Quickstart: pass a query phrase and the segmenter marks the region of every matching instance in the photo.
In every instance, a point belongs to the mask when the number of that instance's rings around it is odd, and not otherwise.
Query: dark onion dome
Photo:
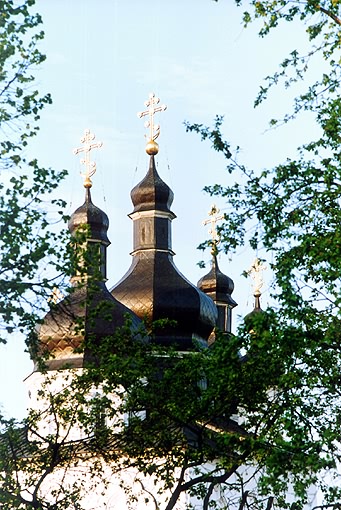
[[[97,282],[93,289],[87,284],[80,284],[62,301],[51,307],[39,329],[38,334],[40,347],[43,352],[47,351],[51,356],[46,363],[49,370],[67,367],[81,367],[92,357],[89,351],[83,352],[84,345],[90,341],[92,346],[100,345],[103,339],[113,335],[118,328],[125,326],[128,317],[131,322],[132,331],[137,332],[141,325],[141,321],[126,307],[113,298],[103,282]]]
[[[215,254],[213,254],[211,268],[209,272],[199,280],[197,285],[199,289],[212,298],[216,305],[218,310],[218,315],[217,326],[220,331],[227,332],[231,332],[232,318],[231,312],[233,308],[237,306],[237,304],[234,300],[231,295],[234,289],[234,284],[232,279],[223,273],[219,268],[217,258]]]
[[[92,203],[91,197],[90,188],[86,188],[86,192],[85,201],[83,205],[76,209],[76,211],[71,215],[68,226],[71,234],[74,234],[80,226],[88,225],[89,231],[89,238],[102,243],[108,246],[110,242],[107,236],[107,232],[109,227],[109,220],[107,214]]]
[[[231,296],[234,290],[234,283],[232,279],[220,271],[216,255],[213,255],[211,267],[210,271],[199,280],[197,285],[199,289],[209,295],[215,301],[220,301],[225,303],[233,307],[237,306],[237,304]]]
[[[69,222],[69,230],[74,236],[78,228],[88,225],[88,242],[99,246],[100,261],[96,257],[93,262],[101,265],[100,271],[93,271],[93,274],[101,274],[101,281],[97,281],[89,275],[75,275],[71,280],[74,287],[66,298],[51,307],[39,328],[38,335],[42,351],[47,351],[52,355],[48,363],[48,369],[55,369],[66,365],[74,367],[82,366],[89,353],[80,352],[87,340],[91,339],[95,346],[99,344],[104,337],[112,336],[118,328],[125,325],[128,317],[130,319],[133,331],[137,331],[141,324],[140,319],[125,306],[116,300],[107,289],[105,284],[106,266],[106,249],[110,242],[107,236],[109,223],[107,215],[92,203],[90,189],[86,188],[85,203],[73,213]]]
[[[175,219],[175,215],[170,210],[173,201],[174,195],[172,191],[166,183],[159,176],[155,168],[154,158],[152,156],[150,167],[144,179],[131,190],[131,199],[134,206],[134,210],[133,213],[144,211],[152,210],[165,211],[172,214]]]
[[[130,268],[120,281],[111,289],[113,296],[133,311],[138,317],[152,321],[167,319],[174,322],[156,329],[154,333],[154,341],[162,345],[173,345],[182,350],[193,348],[194,342],[205,345],[215,325],[217,316],[217,310],[212,300],[192,284],[179,272],[174,263],[171,242],[171,222],[175,217],[174,213],[169,209],[173,199],[173,194],[169,187],[163,182],[156,171],[154,156],[151,154],[149,169],[144,179],[133,189],[131,194],[134,207],[133,211],[129,216],[133,220],[134,238],[133,260]]]

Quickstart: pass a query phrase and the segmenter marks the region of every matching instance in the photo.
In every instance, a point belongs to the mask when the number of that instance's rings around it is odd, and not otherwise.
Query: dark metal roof
[[[39,329],[39,339],[41,348],[51,353],[54,358],[48,364],[50,369],[57,368],[67,363],[74,367],[82,365],[84,357],[82,350],[84,346],[84,341],[90,338],[93,347],[100,344],[102,339],[113,336],[116,330],[125,325],[128,317],[131,321],[132,331],[138,331],[141,325],[140,319],[125,306],[117,301],[110,293],[103,282],[96,282],[90,290],[88,284],[81,285],[73,290],[68,297],[51,308]]]
[[[193,340],[197,340],[201,343],[207,340],[214,327],[217,316],[217,310],[212,300],[193,285],[181,274],[173,263],[172,256],[166,253],[146,252],[134,257],[131,267],[123,278],[111,291],[114,296],[142,318],[146,317],[152,321],[167,319],[174,322],[156,330],[156,341],[164,345],[167,344],[176,345],[183,350],[193,347]]]
[[[86,188],[85,202],[71,215],[68,226],[71,234],[74,234],[78,228],[84,225],[87,225],[89,229],[89,238],[99,241],[109,246],[110,242],[107,236],[107,233],[109,225],[109,220],[107,214],[92,203],[91,197],[90,188]]]
[[[173,194],[168,186],[162,180],[156,171],[154,157],[151,156],[149,169],[145,178],[134,188],[132,195],[134,206],[134,212],[130,215],[134,223],[134,239],[133,260],[130,268],[120,281],[111,289],[113,296],[123,303],[141,318],[147,318],[152,321],[163,319],[168,319],[175,322],[155,331],[155,341],[164,344],[176,345],[179,349],[188,349],[192,347],[195,340],[205,344],[216,323],[217,310],[212,300],[191,283],[179,272],[174,263],[171,242],[171,221],[175,216],[169,208],[173,198]]]
[[[238,305],[231,296],[234,290],[234,283],[232,279],[220,271],[216,255],[213,255],[212,259],[212,263],[211,270],[204,276],[199,280],[197,286],[206,294],[210,296],[213,300],[228,304],[232,308]]]
[[[87,238],[93,245],[98,244],[101,248],[100,256],[90,260],[91,267],[83,266],[88,274],[76,275],[72,280],[74,287],[66,298],[60,302],[52,305],[39,328],[39,339],[41,349],[52,354],[53,358],[48,361],[49,369],[55,369],[67,364],[74,367],[82,366],[84,358],[82,350],[89,339],[94,343],[93,347],[99,344],[104,337],[113,336],[116,330],[125,325],[128,317],[131,321],[132,330],[137,331],[141,325],[140,319],[124,305],[117,301],[108,290],[105,285],[106,265],[106,247],[110,242],[107,236],[109,221],[107,215],[92,203],[90,189],[86,188],[85,203],[75,211],[70,218],[69,225],[70,232],[74,235],[81,226],[88,226]],[[100,265],[100,272],[92,267],[95,263]]]
[[[133,188],[131,192],[131,197],[134,208],[134,212],[149,210],[157,210],[170,212],[170,207],[173,201],[174,196],[172,191],[166,183],[161,179],[156,170],[154,157],[153,154],[150,158],[150,164],[149,169],[144,179]]]

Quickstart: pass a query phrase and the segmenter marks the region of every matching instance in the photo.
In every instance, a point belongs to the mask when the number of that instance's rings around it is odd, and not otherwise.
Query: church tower
[[[49,371],[64,368],[82,368],[92,356],[89,346],[89,339],[93,350],[98,345],[104,337],[113,336],[116,329],[125,325],[128,316],[130,318],[132,329],[137,331],[141,323],[140,319],[125,306],[114,298],[106,287],[107,257],[106,250],[110,243],[107,235],[109,220],[106,213],[93,204],[90,190],[92,186],[91,176],[95,173],[96,168],[95,163],[90,161],[90,151],[102,145],[98,143],[92,143],[94,136],[87,129],[82,139],[83,147],[74,151],[76,155],[84,151],[85,157],[82,161],[85,165],[84,179],[85,201],[71,216],[68,225],[71,236],[71,241],[76,254],[76,261],[74,265],[74,273],[71,279],[72,287],[67,297],[58,302],[52,302],[50,309],[39,328],[38,334],[40,354],[48,354],[46,365]],[[39,368],[36,363],[34,371],[39,372]],[[98,313],[99,309],[105,309],[105,313]]]
[[[147,175],[130,191],[134,208],[130,216],[133,222],[133,246],[131,266],[121,280],[109,291],[106,286],[107,272],[107,248],[110,243],[107,235],[109,223],[106,213],[93,204],[91,193],[91,178],[97,167],[90,160],[90,152],[102,145],[93,142],[94,136],[87,129],[82,140],[83,146],[75,150],[76,154],[83,152],[85,201],[71,216],[69,223],[71,238],[76,254],[76,264],[71,280],[72,289],[66,298],[52,304],[39,329],[39,351],[48,354],[44,373],[37,359],[34,371],[27,379],[31,397],[31,407],[41,418],[42,429],[38,431],[41,438],[58,435],[61,429],[71,443],[85,440],[90,449],[96,441],[114,437],[120,427],[138,420],[138,428],[149,419],[153,420],[151,410],[142,398],[142,405],[135,407],[137,400],[132,402],[133,413],[124,406],[131,385],[119,382],[110,387],[110,400],[104,395],[105,410],[96,408],[96,421],[91,429],[67,425],[63,431],[53,420],[48,421],[49,402],[42,393],[41,389],[47,381],[49,396],[73,393],[69,383],[75,373],[88,375],[84,369],[100,357],[96,355],[104,343],[110,347],[115,358],[115,332],[130,320],[131,332],[140,338],[142,319],[152,326],[147,338],[158,345],[174,347],[179,359],[192,358],[184,353],[199,347],[207,347],[214,338],[214,327],[225,333],[231,333],[231,313],[236,304],[231,295],[234,288],[233,281],[220,271],[217,260],[217,242],[213,243],[211,271],[199,281],[198,288],[187,280],[176,267],[173,260],[171,225],[175,215],[172,211],[173,192],[161,178],[156,168],[159,128],[154,122],[154,114],[163,110],[166,106],[158,106],[159,100],[152,93],[146,103],[147,110],[139,116],[149,115],[150,136],[146,149],[149,159]],[[114,442],[108,445],[119,461],[120,470],[112,476],[109,463],[103,467],[106,478],[94,490],[85,493],[84,508],[107,508],[107,501],[113,501],[118,508],[131,508],[128,497],[131,492],[135,507],[150,510],[156,506],[147,496],[159,490],[152,475],[140,473],[138,465],[130,464],[134,454]],[[184,447],[193,446],[200,436],[202,424],[194,418],[190,427],[179,426],[177,420],[171,423],[181,433],[176,439],[177,449],[179,436]],[[226,430],[239,431],[237,423],[229,414],[211,422],[207,438],[224,426]],[[91,375],[89,392],[80,392],[86,403],[95,400],[102,390],[102,380]],[[92,460],[76,459],[76,467],[82,466],[85,483],[92,483]],[[190,507],[192,495],[185,491],[179,497],[177,509]],[[162,371],[165,361],[163,357],[152,357],[157,362],[156,381],[162,380]],[[195,390],[208,384],[202,373],[194,381]],[[137,379],[143,388],[148,381],[138,373]],[[170,496],[166,490],[160,497],[166,500]],[[53,495],[55,481],[51,475],[51,490]],[[140,342],[133,345],[154,346],[149,343]],[[134,365],[138,362],[135,356],[129,363]],[[109,364],[109,371],[115,375],[115,371]],[[126,363],[125,352],[121,359]]]
[[[159,136],[160,128],[154,124],[154,113],[165,110],[166,106],[158,106],[160,100],[151,94],[145,104],[148,109],[138,115],[142,117],[148,114],[149,120],[147,125],[150,129],[150,137],[145,150],[149,156],[149,168],[145,177],[133,189],[131,193],[134,210],[129,216],[133,221],[134,236],[131,266],[126,274],[111,290],[112,295],[142,319],[149,321],[161,321],[165,323],[153,329],[152,337],[155,342],[164,345],[171,345],[182,351],[193,348],[197,344],[205,346],[217,320],[217,310],[213,300],[188,281],[179,271],[174,263],[171,236],[171,222],[176,216],[170,209],[173,199],[173,192],[161,178],[156,169],[155,157],[158,152],[158,145],[155,140]]]
[[[223,333],[232,333],[232,309],[238,305],[231,296],[234,289],[234,284],[233,280],[222,272],[219,267],[217,258],[218,252],[219,237],[216,226],[218,220],[223,219],[223,216],[219,216],[219,210],[214,204],[209,213],[210,218],[204,221],[204,225],[211,224],[209,232],[212,236],[211,265],[211,270],[199,280],[197,286],[206,294],[212,298],[217,308],[218,316],[216,326],[219,331]]]

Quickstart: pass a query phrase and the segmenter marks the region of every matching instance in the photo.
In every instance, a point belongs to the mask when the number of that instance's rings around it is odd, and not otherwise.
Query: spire
[[[149,120],[145,121],[145,127],[149,129],[149,137],[148,142],[146,146],[146,150],[147,154],[153,156],[157,154],[159,150],[159,146],[155,140],[157,139],[160,133],[160,126],[154,122],[154,114],[163,111],[167,110],[167,106],[164,104],[157,106],[160,102],[160,99],[156,97],[154,93],[149,93],[149,99],[144,103],[147,109],[137,114],[139,118],[149,116]]]
[[[217,258],[218,249],[218,245],[220,241],[217,229],[217,222],[225,217],[219,214],[220,210],[214,203],[209,213],[210,218],[203,221],[204,226],[210,224],[210,228],[209,233],[212,237],[211,246],[212,244],[211,255],[212,253],[211,270],[199,280],[197,286],[206,294],[212,298],[216,305],[218,310],[218,317],[216,325],[221,332],[231,332],[232,326],[232,309],[238,305],[234,300],[231,295],[234,289],[234,283],[232,279],[220,271]]]

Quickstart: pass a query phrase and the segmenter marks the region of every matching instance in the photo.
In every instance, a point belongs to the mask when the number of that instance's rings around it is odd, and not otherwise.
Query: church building
[[[85,201],[70,217],[69,229],[76,246],[86,245],[86,253],[71,278],[72,289],[68,296],[54,303],[39,327],[40,352],[48,354],[44,371],[36,359],[34,371],[26,380],[31,400],[31,407],[37,411],[43,406],[40,392],[45,380],[49,378],[49,391],[54,394],[68,386],[70,373],[80,373],[87,363],[96,359],[96,347],[101,345],[102,340],[124,326],[128,318],[132,332],[141,331],[142,323],[156,324],[151,333],[151,341],[162,347],[172,347],[183,356],[195,349],[208,348],[214,343],[217,329],[224,334],[231,333],[232,313],[237,304],[232,297],[234,286],[232,279],[220,271],[217,258],[217,234],[215,228],[218,209],[212,209],[212,261],[210,271],[195,286],[175,267],[172,243],[172,220],[176,217],[172,210],[173,192],[160,176],[156,167],[158,149],[157,138],[161,129],[154,122],[155,114],[165,109],[154,94],[150,94],[145,104],[147,109],[139,115],[149,117],[148,125],[150,132],[146,149],[149,159],[149,168],[145,176],[131,191],[133,209],[129,216],[132,221],[133,241],[131,266],[118,282],[108,289],[107,284],[107,248],[110,243],[107,234],[110,218],[93,203],[91,178],[95,171],[95,164],[90,161],[91,151],[100,146],[88,129],[82,139],[83,147],[74,152],[85,152],[85,168],[84,177]],[[160,508],[141,502],[148,499],[139,485],[135,506],[127,506],[121,480],[111,478],[105,490],[95,488],[83,508],[116,509],[141,508]],[[125,482],[134,486],[134,471],[128,471]],[[50,423],[42,434],[55,433],[55,424]],[[180,500],[175,508],[179,510],[186,507],[190,500]],[[150,481],[146,483],[146,492],[150,494],[156,489]],[[91,339],[92,349],[82,348],[87,339]],[[104,307],[105,315],[96,312]],[[257,306],[260,310],[258,295]]]
[[[77,331],[76,317],[87,317],[90,300],[92,308],[103,302],[112,303],[112,317],[105,323],[97,317],[90,324],[85,320],[85,335],[94,334],[99,337],[112,333],[114,328],[123,326],[127,314],[131,318],[132,327],[136,329],[143,319],[152,322],[167,319],[170,324],[157,328],[153,333],[155,342],[161,345],[172,345],[180,351],[190,350],[196,345],[205,346],[214,339],[214,329],[218,327],[221,332],[231,332],[232,310],[237,304],[232,297],[234,287],[233,280],[219,270],[216,251],[212,249],[212,263],[210,271],[195,286],[179,271],[173,260],[174,254],[172,247],[172,220],[176,217],[172,210],[173,192],[158,174],[156,167],[158,149],[157,138],[161,129],[154,122],[154,114],[166,108],[158,106],[159,100],[151,93],[146,104],[147,110],[140,115],[149,115],[150,137],[146,149],[149,159],[149,168],[144,178],[130,191],[134,209],[129,215],[133,223],[133,245],[131,266],[127,272],[109,291],[106,285],[107,275],[107,248],[110,243],[107,234],[110,220],[105,213],[93,204],[91,192],[92,183],[91,178],[95,171],[95,164],[89,160],[91,151],[101,145],[93,142],[94,136],[87,129],[82,140],[85,146],[75,152],[84,151],[86,156],[83,161],[86,167],[84,175],[85,201],[71,216],[68,229],[74,238],[80,230],[86,229],[87,244],[99,250],[99,257],[88,262],[84,271],[95,272],[99,276],[94,296],[88,299],[89,290],[86,281],[86,274],[74,274],[71,279],[74,289],[67,298],[58,302],[46,316],[39,330],[39,341],[53,355],[47,362],[50,370],[57,369],[66,364],[71,367],[82,367],[84,354],[76,353],[83,340],[82,333]],[[91,267],[95,259],[98,267]]]

